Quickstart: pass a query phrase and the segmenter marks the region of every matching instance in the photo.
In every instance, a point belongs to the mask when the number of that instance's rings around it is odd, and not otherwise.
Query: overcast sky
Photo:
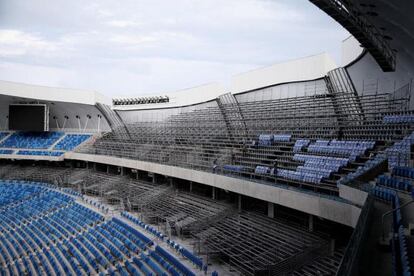
[[[349,34],[329,17],[306,0],[29,0],[0,0],[0,79],[27,83],[98,91],[109,96],[122,95],[135,95],[173,91],[213,82],[228,82],[232,75],[279,62],[328,51],[339,63],[341,42]]]

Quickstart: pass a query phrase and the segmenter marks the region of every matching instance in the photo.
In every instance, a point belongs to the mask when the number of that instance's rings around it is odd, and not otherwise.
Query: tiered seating
[[[71,151],[75,149],[78,146],[87,140],[91,137],[91,135],[83,134],[67,134],[67,135],[55,145],[54,150],[58,150]]]
[[[152,251],[153,241],[130,225],[117,218],[106,219],[101,215],[75,202],[74,197],[58,192],[38,183],[19,181],[0,181],[0,275],[7,275],[6,269],[12,275],[32,275],[41,274],[55,275],[110,274],[114,272],[113,267],[116,263],[116,270],[123,275],[143,275],[196,275],[176,258],[158,246]],[[187,250],[180,248],[180,252],[193,262],[200,261]],[[128,261],[132,257],[132,262]]]
[[[386,161],[386,157],[385,154],[377,154],[374,158],[367,161],[363,166],[359,166],[356,171],[353,172],[346,175],[337,181],[338,184],[343,184],[345,185],[350,183],[368,172],[373,169],[377,167],[382,163]]]
[[[292,159],[296,161],[304,162],[304,165],[297,167],[296,171],[280,169],[277,170],[277,176],[290,179],[319,184],[323,178],[328,178],[333,172],[337,172],[340,168],[348,164],[348,159],[342,158],[323,156],[310,155],[300,154],[295,154]],[[321,145],[321,142],[317,143]]]
[[[367,150],[372,149],[375,145],[375,141],[343,141],[334,140],[330,141],[317,141],[313,144],[309,145],[308,152],[314,153],[331,154],[343,156],[348,157],[350,161],[355,161],[358,156],[365,154]]]
[[[11,148],[32,149],[47,149],[53,145],[60,138],[64,135],[62,132],[15,132],[4,141],[0,145],[0,147],[5,148]]]
[[[192,253],[188,250],[177,243],[171,240],[167,239],[167,243],[171,246],[171,248],[175,249],[200,269],[202,269],[203,265],[203,263],[201,259]],[[120,214],[124,217],[138,225],[150,233],[163,240],[167,237],[159,231],[152,227],[146,224],[139,219],[125,211]]]
[[[14,152],[14,150],[10,150],[0,149],[0,154],[13,154]]]
[[[389,168],[391,169],[395,167],[396,166],[407,166],[409,165],[411,146],[414,145],[414,132],[409,135],[403,138],[401,141],[397,142],[392,146],[386,149],[386,154],[388,158]]]
[[[296,225],[292,226],[277,220],[269,218],[265,216],[244,212],[241,213],[228,216],[210,225],[204,229],[200,229],[196,235],[205,245],[205,250],[219,254],[224,256],[227,261],[233,264],[242,275],[255,275],[255,272],[265,270],[271,266],[302,253],[302,252],[311,248],[315,245],[324,243],[325,236],[310,232]]]
[[[63,155],[65,153],[61,151],[47,151],[29,150],[20,150],[16,153],[19,155],[39,156],[49,156],[58,157]]]

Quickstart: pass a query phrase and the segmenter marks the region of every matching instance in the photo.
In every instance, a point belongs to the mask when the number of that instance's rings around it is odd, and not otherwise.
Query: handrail
[[[343,257],[339,266],[336,276],[349,276],[353,275],[353,271],[359,266],[354,262],[359,260],[359,256],[361,252],[362,241],[366,234],[371,211],[373,203],[373,199],[369,195],[363,207],[357,224],[354,230],[346,249]]]

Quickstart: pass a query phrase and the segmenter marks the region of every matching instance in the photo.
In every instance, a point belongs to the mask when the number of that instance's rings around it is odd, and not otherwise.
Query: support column
[[[153,174],[152,183],[155,184],[156,182],[156,174],[155,173]]]
[[[125,168],[124,167],[120,167],[120,175],[123,176],[125,175]]]
[[[212,198],[214,201],[216,197],[215,192],[215,187],[212,187]]]
[[[193,188],[193,183],[194,182],[190,181],[190,192],[192,192]]]
[[[309,215],[309,231],[312,232],[313,232],[314,228],[314,217],[313,215]]]
[[[169,183],[170,187],[173,187],[173,178],[169,178]]]
[[[109,172],[110,168],[109,170],[110,166],[108,165],[106,166],[107,170],[106,168],[106,173],[109,174]]]
[[[274,204],[272,202],[268,202],[268,217],[273,218],[275,217],[274,208]]]
[[[238,197],[238,211],[241,212],[242,208],[242,195],[239,194]]]

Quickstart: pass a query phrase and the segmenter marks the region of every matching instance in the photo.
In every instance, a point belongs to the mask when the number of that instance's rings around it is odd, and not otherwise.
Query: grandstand
[[[414,103],[412,93],[414,74],[412,51],[414,43],[404,36],[412,4],[394,3],[392,10],[386,0],[373,4],[352,0],[312,1],[353,35],[342,42],[343,63],[339,66],[325,53],[254,70],[232,77],[230,86],[225,89],[220,85],[210,84],[180,91],[147,96],[110,99],[96,92],[47,87],[0,81],[0,244],[0,275],[7,275],[376,275],[412,276],[414,264],[414,188]],[[7,107],[17,105],[31,111],[33,116],[23,114],[24,122]],[[34,106],[42,106],[42,113],[36,117]]]

